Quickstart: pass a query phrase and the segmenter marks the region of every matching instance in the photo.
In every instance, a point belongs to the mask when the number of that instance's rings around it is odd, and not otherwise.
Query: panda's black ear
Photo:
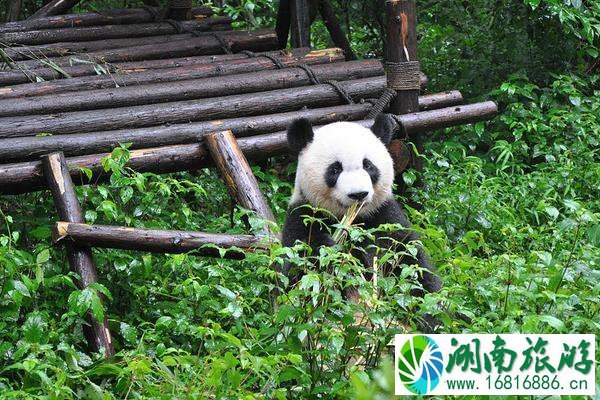
[[[309,143],[313,140],[314,134],[313,129],[311,123],[308,119],[304,118],[300,118],[293,121],[291,125],[288,127],[287,134],[287,138],[290,149],[294,152],[298,153]]]
[[[390,143],[394,135],[394,133],[397,128],[397,123],[390,114],[385,114],[381,113],[376,117],[373,125],[371,128],[372,132],[386,145]]]

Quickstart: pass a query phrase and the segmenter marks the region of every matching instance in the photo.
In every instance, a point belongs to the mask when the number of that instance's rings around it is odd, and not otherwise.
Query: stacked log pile
[[[169,173],[216,166],[236,202],[271,223],[276,221],[247,162],[288,153],[285,128],[297,117],[309,118],[316,126],[346,119],[371,127],[373,115],[386,108],[395,114],[400,139],[426,131],[493,118],[498,109],[493,101],[462,106],[461,92],[423,93],[428,80],[414,67],[407,86],[404,77],[387,78],[382,64],[374,59],[357,61],[328,1],[322,1],[319,9],[336,45],[343,49],[310,50],[310,22],[307,0],[281,1],[276,30],[232,31],[229,17],[214,16],[209,9],[195,9],[170,2],[166,13],[152,7],[96,13],[57,15],[70,9],[79,0],[51,0],[29,20],[0,24],[0,194],[19,194],[50,188],[60,220],[54,228],[54,242],[65,242],[70,266],[81,277],[80,288],[96,283],[97,275],[90,247],[104,247],[170,253],[194,251],[200,255],[242,259],[248,252],[265,250],[273,236],[269,224],[255,236],[137,229],[84,224],[74,185],[100,182],[108,177],[101,162],[117,145],[128,144],[131,150],[127,167],[142,172]],[[416,54],[415,1],[387,2],[392,51],[388,51],[388,61],[413,65]],[[107,321],[96,321],[88,315],[88,326],[84,329],[91,348],[109,357],[115,353]],[[399,172],[406,166],[398,138],[389,147]],[[285,51],[289,31],[294,50]],[[400,31],[403,39],[404,52],[400,52]]]
[[[270,30],[230,31],[230,18],[214,16],[206,9],[193,9],[194,18],[188,22],[158,19],[156,10],[145,8],[47,17],[0,25],[1,54],[5,68],[0,74],[0,193],[7,194],[35,191],[46,187],[40,157],[51,152],[64,152],[75,185],[88,182],[80,172],[79,167],[92,169],[94,183],[105,178],[100,159],[120,144],[129,143],[132,151],[129,166],[140,171],[175,172],[212,165],[212,159],[204,143],[207,136],[216,131],[231,130],[239,140],[240,150],[250,159],[259,159],[287,152],[284,130],[294,118],[305,117],[317,125],[343,120],[365,121],[374,103],[387,88],[383,65],[377,60],[344,61],[347,56],[341,49],[312,50],[307,48],[280,50],[276,33]],[[491,118],[497,110],[492,102],[459,107],[463,100],[458,91],[422,95],[418,99],[420,112],[398,116],[399,130],[405,136],[426,130]],[[427,79],[421,76],[422,93]]]

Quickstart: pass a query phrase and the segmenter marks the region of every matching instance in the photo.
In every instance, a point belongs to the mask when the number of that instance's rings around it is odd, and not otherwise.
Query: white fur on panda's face
[[[364,202],[359,215],[364,215],[374,211],[383,203],[392,197],[392,187],[394,176],[392,159],[382,141],[369,129],[354,123],[338,122],[315,130],[313,139],[299,154],[295,189],[293,201],[308,200],[313,206],[326,209],[340,218],[354,202]]]

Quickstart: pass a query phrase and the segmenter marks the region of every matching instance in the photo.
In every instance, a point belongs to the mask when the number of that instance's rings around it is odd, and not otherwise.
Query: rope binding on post
[[[385,66],[387,78],[387,87],[397,91],[420,90],[420,63],[417,61],[409,61],[407,62],[386,62]]]

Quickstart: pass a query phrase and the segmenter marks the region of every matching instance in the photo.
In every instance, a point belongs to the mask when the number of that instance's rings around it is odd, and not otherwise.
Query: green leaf
[[[49,261],[50,257],[50,254],[49,249],[46,248],[36,255],[36,263],[39,264],[43,264]]]
[[[555,317],[550,315],[544,315],[540,317],[540,321],[545,322],[549,325],[554,328],[558,331],[562,331],[565,329],[565,325],[562,321]]]
[[[591,244],[596,247],[600,246],[600,224],[597,224],[588,229],[588,236]]]

